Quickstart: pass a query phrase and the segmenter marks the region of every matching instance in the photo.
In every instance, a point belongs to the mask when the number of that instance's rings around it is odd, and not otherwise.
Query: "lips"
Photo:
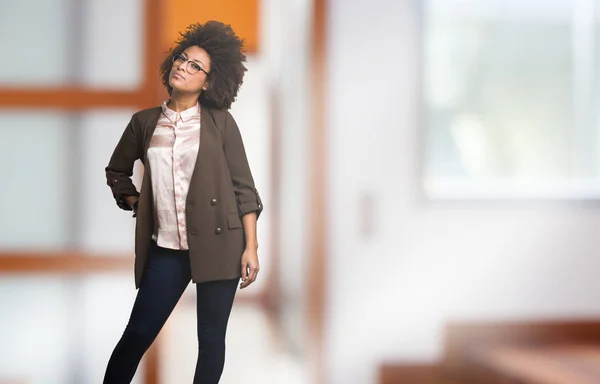
[[[182,79],[184,79],[181,75],[176,72],[174,72],[172,76],[172,77],[180,79],[184,80]]]

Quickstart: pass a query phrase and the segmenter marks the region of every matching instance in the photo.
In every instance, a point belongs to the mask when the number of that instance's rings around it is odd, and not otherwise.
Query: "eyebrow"
[[[194,59],[190,59],[191,60],[202,65],[203,67],[205,66],[201,61]],[[182,53],[182,56],[186,57],[188,60],[189,58],[187,54],[186,53]]]

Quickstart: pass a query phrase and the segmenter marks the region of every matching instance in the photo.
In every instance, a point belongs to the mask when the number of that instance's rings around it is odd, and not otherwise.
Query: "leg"
[[[136,298],[128,324],[109,361],[104,380],[104,384],[113,384],[130,383],[144,354],[153,342],[174,308],[188,284],[191,278],[188,252],[168,250],[154,245],[151,249],[143,279]]]
[[[198,360],[195,373],[194,384],[217,384],[223,371],[225,356],[225,338],[227,325],[239,279],[197,283],[197,320],[199,348]]]

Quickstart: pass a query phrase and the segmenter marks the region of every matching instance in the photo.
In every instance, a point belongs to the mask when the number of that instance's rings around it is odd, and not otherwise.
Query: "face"
[[[184,93],[195,93],[199,94],[208,87],[207,78],[207,73],[210,73],[210,69],[211,61],[209,56],[204,49],[197,46],[192,46],[183,51],[180,57],[175,56],[170,73],[169,79],[169,83],[175,92]]]

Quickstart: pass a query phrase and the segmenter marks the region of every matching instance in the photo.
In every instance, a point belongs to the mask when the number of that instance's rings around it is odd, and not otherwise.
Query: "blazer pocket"
[[[228,228],[230,229],[243,228],[242,220],[241,220],[240,216],[236,213],[232,214],[227,214],[227,218]]]

